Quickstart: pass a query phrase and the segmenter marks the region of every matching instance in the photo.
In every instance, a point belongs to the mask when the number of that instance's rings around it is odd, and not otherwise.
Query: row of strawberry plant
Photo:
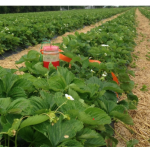
[[[140,8],[139,6],[138,10],[139,9],[141,13],[149,19],[150,19],[150,11],[149,13],[150,8],[148,7],[144,8]]]
[[[89,32],[80,34],[77,32],[73,35],[67,35],[69,36],[63,38],[63,43],[59,44],[57,44],[60,48],[60,49],[64,50],[64,54],[70,57],[74,60],[77,58],[74,58],[74,54],[79,55],[83,55],[92,59],[96,59],[101,61],[102,63],[99,65],[101,66],[106,63],[109,67],[110,68],[109,72],[112,71],[118,76],[121,86],[126,93],[127,93],[131,92],[134,85],[133,81],[130,81],[128,74],[134,75],[134,72],[130,70],[127,70],[127,66],[132,62],[131,52],[135,49],[133,49],[136,44],[135,45],[134,39],[136,35],[135,21],[133,22],[135,16],[134,13],[135,9],[133,9],[133,10],[120,16],[113,20],[105,23],[103,25],[93,29]],[[102,71],[106,71],[108,70],[103,70],[100,72],[96,72],[102,74]]]
[[[69,47],[81,36],[84,37],[82,33],[80,34],[76,32],[76,37],[71,35],[73,41],[64,48],[64,54],[72,59],[70,63],[72,68],[68,68],[69,64],[60,60],[60,67],[55,68],[52,64],[49,65],[49,69],[43,67],[43,62],[39,62],[40,53],[32,50],[28,52],[28,54],[21,57],[17,64],[25,62],[25,67],[19,68],[19,71],[23,71],[25,73],[21,75],[14,75],[15,69],[5,69],[0,67],[0,124],[1,145],[5,146],[56,146],[70,146],[76,147],[85,146],[110,146],[109,140],[113,146],[116,146],[118,141],[113,137],[114,131],[110,124],[112,121],[119,120],[132,126],[133,122],[127,111],[132,108],[135,100],[137,104],[137,97],[131,93],[127,94],[128,99],[119,102],[116,96],[116,92],[121,95],[125,90],[120,87],[114,82],[112,80],[110,72],[116,70],[113,61],[109,59],[117,56],[112,56],[101,64],[93,63],[89,63],[89,56],[93,57],[93,59],[99,59],[99,56],[88,55],[84,52],[76,53],[80,46],[83,48],[87,43],[86,41],[79,42],[81,39],[77,40],[79,44],[74,50],[65,50]],[[118,28],[123,22],[128,22],[130,18],[134,21],[134,10],[132,10],[115,21]],[[90,37],[90,41],[97,39],[97,32],[99,32],[100,27],[99,27],[87,33]],[[104,28],[109,29],[109,33],[116,34],[118,30],[113,31],[112,25],[115,25],[111,22],[108,24],[103,24]],[[128,23],[128,28],[130,32],[134,30],[134,24]],[[105,47],[105,53],[109,56],[110,49]],[[127,142],[127,146],[131,146],[136,140]],[[130,40],[128,43],[124,43],[127,49],[128,45],[133,46]],[[126,34],[129,36],[127,30],[122,30],[122,35]],[[115,38],[113,44],[116,45],[118,41]],[[89,43],[88,47],[97,42]],[[131,37],[134,37],[134,34],[130,34]],[[61,46],[65,47],[64,42]],[[101,44],[97,43],[97,47]],[[124,67],[123,66],[116,66],[118,67]]]
[[[1,29],[0,34],[0,54],[4,53],[4,51],[9,50],[15,50],[17,46],[29,46],[34,45],[40,43],[43,39],[44,38],[51,38],[57,35],[60,35],[65,33],[65,32],[80,28],[81,28],[85,25],[88,25],[109,17],[127,10],[128,8],[118,8],[114,9],[105,9],[83,10],[75,10],[69,11],[69,15],[67,11],[60,12],[62,11],[55,12],[48,12],[32,13],[10,14],[6,14],[0,15],[1,20],[0,21],[0,25]]]

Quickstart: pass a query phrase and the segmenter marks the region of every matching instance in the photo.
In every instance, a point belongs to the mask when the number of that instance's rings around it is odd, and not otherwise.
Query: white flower
[[[67,94],[65,94],[65,97],[69,100],[73,100],[75,99],[71,96]]]
[[[101,29],[98,30],[101,31]]]
[[[107,56],[107,53],[104,53],[105,56]]]
[[[10,33],[9,31],[8,33]]]
[[[91,69],[91,72],[94,73],[96,72]]]
[[[69,135],[64,135],[64,138],[69,138]]]
[[[107,76],[107,72],[105,70],[104,73],[103,72],[102,76],[105,77]]]
[[[102,44],[101,46],[110,46],[108,45]]]
[[[92,57],[89,57],[90,60]]]
[[[9,30],[9,28],[5,27],[5,30]]]

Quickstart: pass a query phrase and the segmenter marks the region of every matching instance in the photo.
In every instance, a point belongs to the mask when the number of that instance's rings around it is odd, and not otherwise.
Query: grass
[[[140,90],[144,92],[147,91],[148,91],[147,86],[144,84]]]
[[[135,62],[131,64],[130,65],[131,68],[136,68],[137,66]]]

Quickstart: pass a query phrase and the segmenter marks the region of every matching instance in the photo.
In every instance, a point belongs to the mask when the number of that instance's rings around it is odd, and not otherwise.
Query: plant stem
[[[8,136],[8,148],[10,144],[10,136]]]
[[[6,136],[8,135],[5,135],[5,147],[7,142],[6,140]]]
[[[18,131],[16,132],[15,141],[15,147],[17,147],[17,135]]]
[[[66,101],[59,106],[55,111],[55,114],[59,108],[63,105],[67,103],[66,102],[69,100]]]
[[[57,113],[59,113],[63,115],[63,116],[65,115],[61,112],[57,111]]]

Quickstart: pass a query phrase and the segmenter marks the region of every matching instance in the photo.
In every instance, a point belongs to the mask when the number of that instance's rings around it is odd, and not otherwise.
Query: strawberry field
[[[115,8],[117,9],[74,10],[70,11],[69,16],[67,11],[63,12],[48,12],[6,15],[1,15],[1,19],[0,24],[1,28],[0,37],[0,52],[3,53],[8,50],[14,49],[18,46],[34,45],[40,43],[44,39],[50,39],[54,36],[64,34],[65,32],[74,30],[120,13],[118,17],[99,26],[92,29],[86,33],[80,33],[76,31],[74,35],[69,35],[63,38],[63,43],[53,43],[59,47],[60,53],[69,58],[68,62],[59,59],[59,67],[55,68],[50,62],[48,69],[43,66],[42,56],[39,51],[31,50],[16,61],[16,65],[21,64],[23,65],[17,69],[12,69],[0,67],[0,146],[5,147],[83,147],[117,147],[118,141],[114,136],[116,133],[113,124],[116,122],[120,122],[126,126],[135,124],[128,111],[137,109],[138,101],[138,97],[132,92],[135,85],[134,81],[129,78],[135,76],[134,71],[128,68],[133,61],[132,53],[136,45],[134,38],[137,36],[136,28],[137,24],[135,18],[135,12],[136,8]],[[126,140],[126,146],[131,147],[138,143],[137,139]],[[126,98],[122,100],[119,98],[124,94]]]
[[[60,11],[52,12],[29,13],[17,14],[0,14],[0,19],[1,17],[0,24],[0,54],[5,53],[3,52],[12,49],[10,50],[15,50],[17,46],[22,47],[29,46],[37,44],[40,42],[42,42],[43,38],[51,38],[58,35],[64,34],[65,32],[74,30],[79,28],[83,28],[83,26],[89,25],[93,23],[95,23],[101,20],[112,16],[118,13],[120,13],[127,10],[129,8],[121,8],[117,9],[110,9],[108,12],[108,9],[98,10],[100,9],[90,10],[83,10],[77,11],[79,10],[73,10],[69,12],[69,16],[67,11],[61,12]]]

